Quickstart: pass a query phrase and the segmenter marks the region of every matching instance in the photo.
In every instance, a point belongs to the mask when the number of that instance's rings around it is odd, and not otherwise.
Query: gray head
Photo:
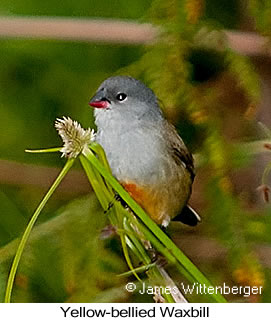
[[[103,127],[116,122],[130,124],[141,120],[146,122],[150,121],[154,122],[163,118],[157,99],[152,90],[147,87],[140,81],[128,76],[117,76],[115,77],[111,77],[107,79],[101,84],[93,98],[91,99],[89,104],[95,108],[95,116],[97,125]]]

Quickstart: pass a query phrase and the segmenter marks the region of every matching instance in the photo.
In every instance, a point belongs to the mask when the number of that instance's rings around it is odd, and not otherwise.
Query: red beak
[[[109,106],[109,102],[104,100],[100,101],[97,101],[89,102],[89,105],[95,108],[99,108],[104,109],[108,107]]]

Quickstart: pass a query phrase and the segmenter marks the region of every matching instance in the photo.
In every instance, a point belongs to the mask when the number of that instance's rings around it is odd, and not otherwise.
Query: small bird
[[[165,118],[159,106],[159,102],[154,92],[140,81],[128,76],[115,76],[107,79],[102,83],[88,104],[95,108],[94,114],[97,127],[96,140],[104,149],[113,174],[132,197],[148,214],[156,223],[165,227],[169,224],[170,220],[174,218],[188,225],[195,226],[200,220],[199,216],[187,203],[191,194],[191,189],[194,178],[194,168],[192,156],[174,127]]]

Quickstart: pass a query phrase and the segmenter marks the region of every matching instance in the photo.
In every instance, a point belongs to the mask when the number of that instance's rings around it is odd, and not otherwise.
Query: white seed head
[[[70,117],[63,117],[62,119],[58,118],[55,123],[55,127],[62,139],[64,144],[63,148],[60,150],[62,153],[62,157],[64,156],[67,158],[76,158],[83,150],[86,147],[95,140],[95,134],[94,129],[87,128],[87,130],[83,129],[81,125],[77,121],[73,121]]]

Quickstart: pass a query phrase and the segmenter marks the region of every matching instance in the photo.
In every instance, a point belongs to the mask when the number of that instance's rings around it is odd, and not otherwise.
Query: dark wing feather
[[[168,136],[168,142],[170,143],[170,147],[169,148],[173,158],[177,164],[182,165],[184,165],[188,172],[190,173],[192,181],[194,180],[195,175],[194,170],[194,166],[192,154],[190,153],[182,140],[178,134],[174,126],[166,121],[166,136]]]
[[[201,223],[201,219],[199,215],[193,208],[188,205],[186,205],[182,210],[176,217],[171,220],[175,221],[179,221],[187,225],[192,226],[196,226],[200,221]]]
[[[195,176],[193,158],[191,154],[188,150],[181,138],[178,134],[174,126],[166,121],[165,130],[165,136],[167,136],[167,141],[169,144],[169,152],[172,156],[177,165],[182,165],[187,170],[190,175],[192,183]],[[174,219],[188,225],[193,226],[197,225],[197,223],[201,221],[200,217],[189,205],[185,205],[182,210]]]

